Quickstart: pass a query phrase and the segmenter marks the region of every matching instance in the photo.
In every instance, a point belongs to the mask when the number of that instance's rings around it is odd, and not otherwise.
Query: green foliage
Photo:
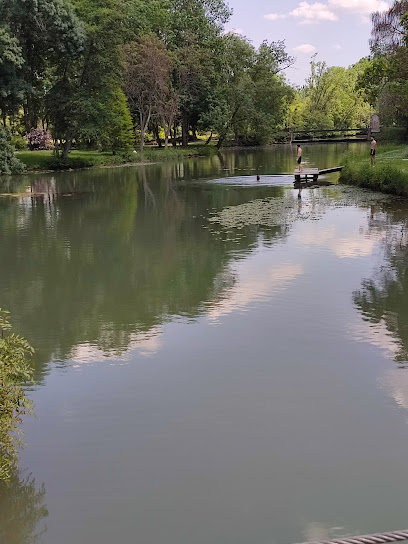
[[[0,175],[3,174],[21,173],[24,169],[24,164],[15,157],[15,153],[10,141],[11,140],[9,132],[6,128],[0,126]]]
[[[373,57],[358,82],[359,87],[364,90],[371,104],[375,105],[380,114],[383,124],[394,125],[404,125],[408,127],[408,2],[404,0],[395,0],[387,11],[377,12],[372,15],[372,30],[371,49]]]
[[[22,421],[22,415],[32,412],[32,403],[27,399],[22,384],[32,381],[33,371],[29,359],[34,350],[25,339],[11,332],[11,327],[8,317],[8,312],[0,309],[0,329],[1,333],[0,342],[0,481],[10,478],[12,468],[16,466],[18,450],[21,446],[20,431],[19,425]]]
[[[145,147],[143,153],[123,152],[115,154],[104,152],[75,150],[71,151],[66,160],[55,157],[52,151],[32,151],[17,152],[18,159],[25,164],[28,170],[61,170],[79,168],[85,168],[103,166],[115,166],[128,163],[136,163],[169,161],[185,157],[202,156],[208,155],[216,152],[215,146],[193,145],[189,145],[187,149],[179,146],[166,149],[155,147]]]
[[[381,127],[381,132],[375,135],[377,141],[403,142],[406,142],[408,139],[408,132],[407,128],[403,127]]]
[[[6,26],[0,26],[0,108],[3,119],[8,115],[14,114],[17,111],[23,97],[24,82],[20,74],[20,69],[24,62],[21,49],[16,38],[11,35]]]
[[[27,149],[27,143],[26,139],[22,136],[18,134],[14,134],[11,138],[10,143],[15,150],[23,150]]]
[[[11,33],[18,43],[24,61],[21,67],[20,74],[24,82],[24,96],[22,104],[24,108],[24,118],[26,133],[32,128],[36,128],[40,118],[45,119],[45,96],[52,85],[56,72],[77,57],[84,47],[84,32],[83,25],[76,16],[71,0],[37,0],[33,2],[27,2],[19,0],[8,0],[0,3],[0,20],[7,24]]]
[[[101,138],[103,147],[111,150],[114,152],[121,150],[128,151],[134,148],[134,138],[133,123],[125,95],[119,87],[113,95],[113,100],[109,110],[111,119]]]
[[[337,67],[328,67],[325,62],[318,61],[314,58],[311,62],[311,73],[304,86],[297,91],[295,98],[290,106],[287,122],[290,127],[317,129],[352,128],[364,126],[368,123],[371,109],[365,95],[357,85],[357,81],[365,69],[369,61],[362,58],[358,63],[347,68]]]
[[[377,153],[376,167],[371,167],[368,151],[364,154],[358,154],[349,156],[345,161],[345,168],[341,171],[340,182],[367,188],[385,193],[408,197],[408,166],[403,160],[406,156],[407,151],[405,146],[397,146],[386,146]]]
[[[290,88],[278,74],[279,70],[291,62],[291,58],[285,53],[282,42],[271,43],[263,42],[257,51],[245,38],[232,34],[228,34],[223,37],[220,50],[220,79],[212,94],[208,112],[201,116],[201,122],[203,126],[207,126],[219,134],[219,146],[233,138],[237,144],[246,145],[254,145],[268,143],[271,139],[273,133],[282,125],[288,103],[291,99],[292,92]]]
[[[366,99],[374,108],[377,104],[379,95],[387,80],[388,71],[387,60],[383,57],[375,57],[372,59],[366,59],[366,63],[362,72],[358,75],[356,83],[356,90],[362,90]]]
[[[45,127],[52,134],[56,158],[52,165],[64,167],[73,162],[69,159],[70,150],[84,142],[96,149],[126,150],[133,147],[129,109],[143,150],[146,132],[151,130],[157,139],[164,132],[165,147],[171,139],[174,146],[181,132],[183,147],[196,137],[197,130],[209,130],[220,133],[219,145],[231,138],[243,145],[269,142],[275,130],[283,126],[284,113],[291,98],[291,91],[279,72],[294,61],[286,54],[284,42],[262,43],[258,50],[244,39],[224,34],[223,26],[232,14],[224,0],[49,0],[0,0],[0,107],[4,125],[12,126],[14,132],[22,134]],[[24,128],[18,127],[20,115],[23,119]]]

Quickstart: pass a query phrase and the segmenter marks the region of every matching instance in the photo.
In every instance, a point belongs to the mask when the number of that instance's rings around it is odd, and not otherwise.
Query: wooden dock
[[[319,169],[317,168],[303,168],[302,170],[296,169],[294,170],[295,182],[301,182],[302,180],[306,182],[308,178],[314,180],[312,181],[317,181],[318,179],[319,173]]]
[[[339,166],[320,170],[317,168],[302,168],[302,170],[296,169],[294,171],[295,183],[299,183],[303,181],[307,183],[308,179],[317,182],[319,175],[340,171],[344,166]]]

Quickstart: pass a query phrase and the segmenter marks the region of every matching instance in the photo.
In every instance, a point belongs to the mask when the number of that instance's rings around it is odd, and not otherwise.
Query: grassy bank
[[[170,147],[167,149],[157,147],[151,148],[146,148],[143,152],[131,153],[120,153],[116,154],[93,151],[72,150],[66,162],[62,162],[55,157],[52,151],[17,151],[16,155],[26,166],[28,171],[43,170],[56,170],[82,168],[100,166],[114,166],[126,164],[153,162],[159,162],[197,156],[204,156],[212,153],[216,151],[215,146],[208,146],[200,145],[194,146],[192,145],[187,148],[177,147]]]
[[[402,145],[389,144],[385,145],[379,145],[376,152],[376,164],[372,167],[369,152],[368,144],[364,152],[360,152],[352,154],[347,154],[345,161],[345,168],[342,170],[339,181],[342,183],[368,188],[376,191],[408,197],[408,149],[407,145]]]

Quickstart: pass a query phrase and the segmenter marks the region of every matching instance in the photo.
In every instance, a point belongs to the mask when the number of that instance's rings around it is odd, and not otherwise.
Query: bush
[[[406,128],[402,127],[382,127],[380,133],[374,134],[375,138],[379,141],[402,142],[406,142],[408,138],[408,132]]]
[[[356,185],[362,187],[385,193],[403,196],[408,196],[408,173],[401,170],[389,164],[377,165],[374,169],[370,165],[362,164],[354,164],[348,161],[341,173],[340,182],[352,185]]]
[[[51,141],[52,143],[51,135],[47,131],[40,129],[36,128],[32,128],[28,134],[24,137],[27,139],[29,148],[31,150],[46,150],[51,149]]]
[[[22,384],[32,380],[33,376],[33,370],[28,358],[32,355],[34,350],[25,339],[11,332],[11,326],[8,320],[8,312],[0,309],[0,415],[0,480],[6,480],[10,478],[12,470],[16,465],[18,451],[22,444],[19,434],[19,426],[22,421],[22,415],[32,412],[32,403],[26,397]]]
[[[25,138],[19,135],[13,135],[11,138],[11,144],[14,148],[16,150],[26,150],[28,146],[27,142]]]
[[[0,126],[0,174],[6,174],[19,173],[23,172],[25,168],[24,164],[15,157],[14,150],[10,143],[11,138],[8,129]]]

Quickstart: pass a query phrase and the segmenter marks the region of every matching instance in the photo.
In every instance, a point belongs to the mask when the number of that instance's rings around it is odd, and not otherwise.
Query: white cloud
[[[328,0],[328,3],[316,2],[310,4],[306,1],[302,1],[294,10],[286,14],[269,13],[263,17],[272,21],[290,16],[298,19],[300,24],[308,24],[319,23],[323,21],[337,21],[340,15],[349,14],[360,14],[362,17],[362,23],[370,22],[368,15],[377,10],[381,12],[389,9],[389,4],[384,0]]]
[[[328,8],[328,5],[317,2],[310,4],[306,1],[302,1],[290,14],[292,16],[301,19],[301,24],[307,24],[316,23],[324,20],[333,21],[337,20],[336,14]]]
[[[296,53],[311,55],[317,51],[316,47],[310,44],[302,44],[293,48],[293,51]]]
[[[388,3],[383,0],[328,0],[328,7],[334,11],[338,12],[342,12],[364,14],[369,14],[375,11],[384,11],[390,8]]]
[[[342,46],[340,44],[336,44],[332,47],[336,50],[341,50],[342,48]]]
[[[273,20],[282,19],[287,17],[287,15],[283,14],[272,13],[264,15],[264,18],[271,20]]]

